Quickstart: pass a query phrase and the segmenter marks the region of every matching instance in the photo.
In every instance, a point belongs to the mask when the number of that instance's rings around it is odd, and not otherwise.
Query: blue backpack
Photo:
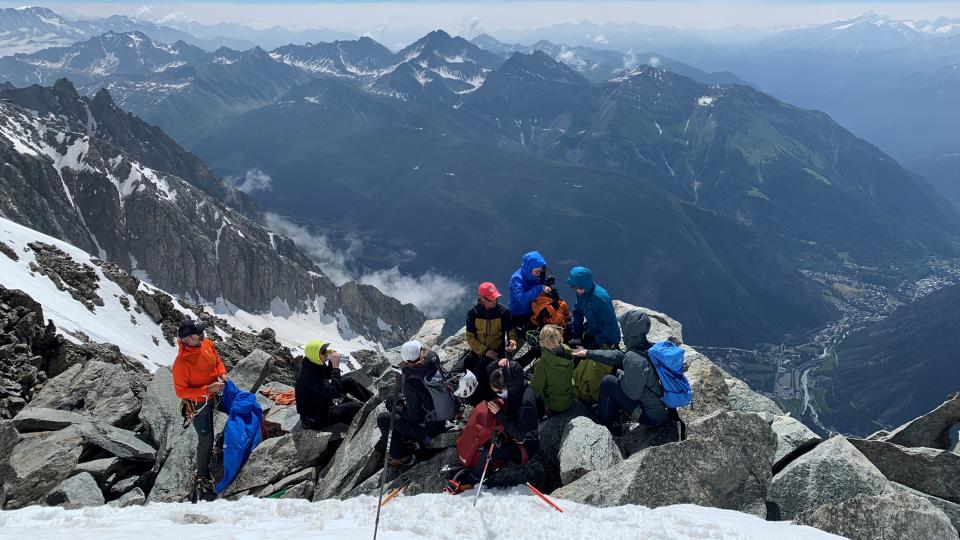
[[[661,399],[668,408],[678,408],[690,405],[692,401],[692,389],[684,373],[684,349],[669,341],[661,341],[652,346],[648,351],[648,355],[658,374],[664,393]]]

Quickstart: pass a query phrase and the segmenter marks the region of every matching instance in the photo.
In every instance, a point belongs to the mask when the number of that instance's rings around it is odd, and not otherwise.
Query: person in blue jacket
[[[551,285],[547,284],[548,274],[547,263],[543,256],[537,251],[532,251],[523,255],[521,267],[511,275],[509,291],[509,310],[513,320],[515,330],[520,339],[525,339],[527,330],[531,329],[532,302],[545,291],[548,295],[552,290]],[[536,351],[531,350],[532,354],[524,354],[522,358],[514,359],[525,367],[536,357]]]
[[[579,266],[571,269],[567,282],[576,292],[577,297],[573,311],[573,318],[571,328],[572,338],[579,339],[584,347],[593,349],[612,348],[618,348],[621,341],[621,332],[610,295],[604,288],[594,282],[592,271],[585,267]]]
[[[532,251],[523,255],[521,267],[512,274],[510,284],[509,310],[516,324],[523,324],[523,328],[528,327],[532,311],[531,304],[543,292],[550,293],[550,288],[543,283],[547,272],[547,262],[538,251]]]

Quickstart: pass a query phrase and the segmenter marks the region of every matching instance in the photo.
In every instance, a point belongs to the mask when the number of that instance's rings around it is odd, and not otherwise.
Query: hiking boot
[[[459,482],[453,479],[451,479],[446,481],[446,485],[443,489],[443,493],[454,495],[467,491],[473,488],[475,484],[464,482]]]
[[[389,458],[387,463],[389,467],[402,467],[411,465],[415,463],[416,459],[416,455],[405,456],[407,457],[397,458]]]
[[[194,503],[201,501],[214,501],[218,495],[214,492],[215,486],[213,479],[209,477],[202,477],[198,475],[194,475],[193,483],[193,487],[191,495],[191,502]]]

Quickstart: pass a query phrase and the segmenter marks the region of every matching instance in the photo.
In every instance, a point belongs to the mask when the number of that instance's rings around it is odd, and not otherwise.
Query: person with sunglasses
[[[181,411],[184,417],[185,425],[192,423],[198,437],[196,455],[197,461],[194,483],[200,499],[211,500],[215,499],[214,482],[210,474],[210,464],[214,443],[214,409],[222,409],[219,398],[227,379],[226,370],[212,340],[204,337],[205,325],[193,320],[185,320],[178,326],[178,354],[173,364],[172,371],[175,394],[181,399]]]

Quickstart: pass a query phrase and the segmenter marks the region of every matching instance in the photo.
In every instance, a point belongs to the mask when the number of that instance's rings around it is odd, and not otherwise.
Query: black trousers
[[[423,426],[406,420],[401,414],[384,411],[377,416],[377,425],[381,432],[381,438],[376,447],[379,451],[386,451],[386,441],[388,436],[391,416],[394,416],[394,432],[389,451],[390,457],[396,459],[402,459],[413,455],[416,451],[415,443],[425,443],[425,437],[432,437],[444,431],[444,422],[428,422]]]
[[[513,463],[521,465],[527,463],[532,458],[539,448],[539,440],[530,440],[523,443],[515,441],[502,441],[498,446],[494,446],[491,456],[491,468],[488,469],[487,474],[492,474],[494,465],[498,467],[505,462]],[[471,472],[473,483],[479,482],[482,475],[488,453],[490,452],[490,442],[479,449],[481,458],[473,468]]]
[[[197,457],[197,475],[204,478],[210,478],[210,463],[214,442],[214,413],[216,409],[226,413],[218,396],[211,396],[209,400],[203,403],[194,404],[193,426],[198,436],[198,440],[196,453]]]
[[[351,379],[343,379],[341,383],[341,392],[345,395],[353,398],[357,401],[346,400],[341,403],[327,407],[326,412],[315,417],[301,416],[301,422],[304,428],[312,430],[320,430],[326,427],[339,423],[349,424],[365,402],[373,396],[372,392],[361,384]]]

